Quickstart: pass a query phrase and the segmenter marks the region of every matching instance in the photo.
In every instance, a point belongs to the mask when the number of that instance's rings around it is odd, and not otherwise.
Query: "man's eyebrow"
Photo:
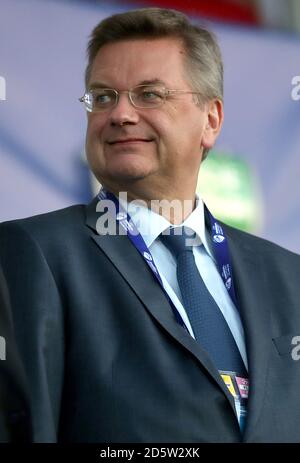
[[[156,78],[154,79],[150,79],[149,81],[149,79],[141,81],[138,85],[147,85],[160,84],[165,85],[165,82],[160,79]]]
[[[160,79],[156,78],[152,79],[147,79],[139,82],[138,84],[134,85],[134,87],[135,87],[139,85],[152,85],[157,84],[166,85],[165,82]],[[89,85],[89,88],[90,90],[100,88],[113,88],[112,86],[107,84],[107,83],[95,81]]]
[[[99,82],[96,81],[96,82],[91,83],[88,88],[91,90],[91,89],[104,88],[113,88],[105,83]]]

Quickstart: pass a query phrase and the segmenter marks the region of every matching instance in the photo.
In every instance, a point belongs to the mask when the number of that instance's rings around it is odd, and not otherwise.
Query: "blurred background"
[[[72,204],[89,202],[98,188],[87,167],[84,152],[86,115],[78,99],[84,92],[85,49],[91,29],[105,16],[137,7],[159,6],[181,10],[195,21],[208,27],[216,33],[222,50],[225,67],[225,120],[221,136],[201,169],[198,185],[199,192],[215,215],[226,222],[271,240],[300,254],[300,2],[296,0],[173,0],[150,1],[34,0],[0,0],[0,221],[24,217],[64,207]]]

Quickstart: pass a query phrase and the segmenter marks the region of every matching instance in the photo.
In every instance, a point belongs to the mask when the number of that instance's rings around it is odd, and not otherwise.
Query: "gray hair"
[[[87,89],[89,81],[93,62],[100,48],[106,44],[126,40],[135,39],[172,37],[180,39],[183,43],[186,53],[186,70],[187,78],[193,90],[200,93],[204,101],[216,98],[223,100],[223,64],[220,49],[213,33],[202,27],[192,24],[185,15],[172,9],[154,8],[144,8],[113,15],[100,22],[92,31],[87,49],[88,62],[85,74],[85,83]]]

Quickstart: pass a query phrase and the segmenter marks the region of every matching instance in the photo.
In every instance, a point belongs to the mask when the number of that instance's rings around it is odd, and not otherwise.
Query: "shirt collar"
[[[149,249],[154,242],[165,229],[173,225],[166,218],[147,207],[145,202],[143,205],[136,201],[127,202],[124,198],[120,198],[120,202],[122,206],[128,213],[146,244]],[[202,242],[207,253],[214,259],[213,255],[210,248],[205,225],[204,203],[200,197],[196,195],[196,206],[193,211],[180,226],[186,226],[193,230],[198,235]]]

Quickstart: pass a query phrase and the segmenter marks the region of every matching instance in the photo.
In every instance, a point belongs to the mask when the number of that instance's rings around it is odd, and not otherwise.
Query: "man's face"
[[[129,190],[137,184],[156,189],[163,185],[175,189],[177,181],[189,183],[196,181],[202,155],[203,147],[211,147],[214,141],[208,133],[209,117],[209,104],[202,107],[195,104],[195,95],[187,94],[178,94],[168,97],[164,104],[158,108],[142,109],[134,107],[129,101],[128,94],[122,92],[117,106],[104,112],[88,113],[88,123],[86,145],[87,157],[93,172],[101,183],[113,191]],[[123,91],[142,84],[161,81],[167,89],[192,91],[184,74],[184,50],[180,41],[172,38],[150,40],[144,39],[123,41],[105,45],[99,50],[92,67],[89,87],[99,86]]]

